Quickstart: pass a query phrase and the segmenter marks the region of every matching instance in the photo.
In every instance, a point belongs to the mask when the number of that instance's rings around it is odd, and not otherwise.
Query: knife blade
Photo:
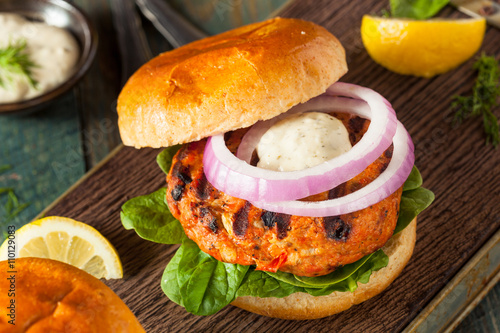
[[[451,0],[451,3],[455,6],[462,12],[467,15],[474,17],[484,17],[490,25],[500,29],[500,4],[494,1],[480,0]]]

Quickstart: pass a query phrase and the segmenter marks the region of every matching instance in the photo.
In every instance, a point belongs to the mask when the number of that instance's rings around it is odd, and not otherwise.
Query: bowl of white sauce
[[[91,66],[97,47],[97,35],[88,18],[80,9],[69,3],[61,0],[0,0],[0,114],[25,113],[42,109],[69,90],[78,82]]]

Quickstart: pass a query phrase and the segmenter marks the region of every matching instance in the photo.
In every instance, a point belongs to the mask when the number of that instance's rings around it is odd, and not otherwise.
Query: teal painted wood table
[[[117,30],[114,26],[110,2],[106,0],[77,0],[72,2],[80,6],[88,14],[99,34],[99,47],[94,64],[88,73],[72,91],[42,111],[29,115],[0,117],[0,166],[8,164],[11,168],[0,173],[0,187],[12,187],[20,203],[29,203],[28,207],[12,220],[6,221],[5,205],[8,199],[6,195],[0,196],[0,229],[3,233],[9,223],[19,227],[31,220],[53,201],[64,193],[88,171],[95,166],[120,144],[115,107],[117,97],[121,87],[121,58],[117,38]],[[454,332],[500,332],[500,285],[496,285]],[[298,16],[325,24],[331,29],[338,19],[335,12],[327,10],[331,6],[328,1],[305,1],[300,4],[295,3],[282,9],[285,16]],[[363,62],[371,68],[385,75],[384,71],[368,58],[360,43],[359,31],[354,28],[347,31],[352,44],[346,46],[349,63],[359,65]],[[142,24],[152,51],[156,54],[171,49],[169,45],[149,22],[142,18]],[[500,44],[500,32],[489,28],[487,33],[492,37],[486,40],[488,49],[495,50],[497,59],[500,57],[500,50],[494,43]],[[470,61],[458,68],[467,76],[462,82],[468,87],[472,86],[473,75],[470,69],[472,62]],[[369,7],[372,11],[382,9],[385,3],[371,1]],[[444,16],[458,16],[454,9],[448,7],[444,12]],[[233,4],[242,2],[226,1],[229,7]],[[212,28],[216,17],[209,20]],[[500,110],[497,106],[495,113],[500,117]],[[102,180],[101,187],[106,187],[106,181]],[[355,83],[363,83],[363,79],[358,79]],[[422,82],[414,79],[414,83],[418,85]],[[359,28],[359,21],[352,25]],[[346,42],[347,38],[341,38],[342,42]],[[471,140],[477,140],[478,136],[474,136]],[[480,146],[480,149],[492,149]],[[500,173],[498,169],[490,171]],[[179,1],[174,2],[179,6]]]

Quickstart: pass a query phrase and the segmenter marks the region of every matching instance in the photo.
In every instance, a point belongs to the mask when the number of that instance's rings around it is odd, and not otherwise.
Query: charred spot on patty
[[[367,120],[359,117],[354,117],[349,119],[348,123],[349,133],[349,137],[351,145],[355,145],[360,139],[362,135],[364,127],[365,127]]]
[[[243,207],[234,214],[233,229],[234,234],[241,237],[244,236],[247,230],[249,222],[248,219],[248,215],[251,204],[247,201]]]
[[[172,169],[172,174],[173,176],[178,178],[179,180],[185,184],[188,184],[192,182],[192,179],[190,175],[190,171],[188,167],[183,165],[181,161],[177,161],[174,165]]]
[[[340,217],[336,216],[332,216],[323,218],[323,224],[327,237],[339,241],[346,241],[349,236],[350,229],[351,229],[350,225],[344,222]]]
[[[267,228],[273,228],[277,224],[277,235],[278,239],[282,239],[286,237],[289,230],[290,218],[291,216],[287,214],[277,213],[269,211],[262,211],[261,218]]]
[[[179,201],[181,199],[184,189],[184,185],[176,185],[172,191],[171,192],[172,197],[175,201]]]
[[[350,184],[349,188],[350,192],[351,193],[356,191],[359,190],[365,186],[361,183],[356,181],[352,181]]]
[[[328,192],[328,199],[333,199],[338,198],[345,195],[346,191],[346,183],[343,183],[332,189]]]
[[[198,198],[204,200],[208,199],[213,188],[208,182],[204,173],[205,172],[203,172],[197,183],[195,188],[196,194]]]
[[[185,145],[181,147],[181,148],[178,152],[176,158],[181,161],[185,160],[189,155],[190,151],[188,148],[189,147]]]
[[[265,226],[269,228],[270,228],[274,227],[275,223],[274,219],[275,213],[268,211],[263,211],[261,218],[263,221]]]
[[[252,153],[251,162],[250,160],[250,165],[255,166],[257,165],[260,160],[256,150]]]
[[[215,233],[217,233],[219,228],[218,229],[218,225],[216,217],[212,217],[212,218],[209,223],[208,225],[211,230]]]
[[[382,160],[379,167],[379,173],[381,173],[385,171],[389,164],[391,160],[393,152],[394,147],[393,144],[391,144],[388,149],[384,152],[383,157],[384,155],[385,159],[380,159]]]
[[[287,236],[287,232],[291,229],[289,229],[290,219],[290,215],[282,214],[286,217],[277,219],[277,235],[278,239],[283,239]]]
[[[199,210],[199,214],[200,222],[207,225],[212,232],[216,234],[217,233],[219,229],[219,225],[218,225],[216,216],[206,207],[201,207]]]
[[[181,172],[179,172],[178,176],[181,181],[185,184],[188,184],[192,182],[192,180],[190,176],[186,173],[183,171]]]
[[[204,217],[209,214],[209,209],[205,207],[201,207],[199,210],[199,217],[203,218]]]
[[[362,118],[358,117],[354,117],[350,119],[349,120],[349,126],[352,131],[356,133],[360,133],[362,130],[365,124],[366,120]]]

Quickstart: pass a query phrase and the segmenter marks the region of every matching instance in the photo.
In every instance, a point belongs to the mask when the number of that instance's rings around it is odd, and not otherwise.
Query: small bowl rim
[[[36,0],[37,2],[57,6],[69,11],[75,12],[83,18],[84,36],[83,45],[80,45],[81,49],[79,60],[75,66],[75,70],[71,76],[54,88],[40,95],[33,98],[21,101],[9,103],[0,103],[0,115],[6,115],[25,112],[28,113],[41,109],[63,95],[75,86],[75,85],[87,72],[90,68],[96,55],[98,42],[98,35],[88,15],[77,5],[61,0]],[[11,11],[11,13],[16,13],[16,11]]]

